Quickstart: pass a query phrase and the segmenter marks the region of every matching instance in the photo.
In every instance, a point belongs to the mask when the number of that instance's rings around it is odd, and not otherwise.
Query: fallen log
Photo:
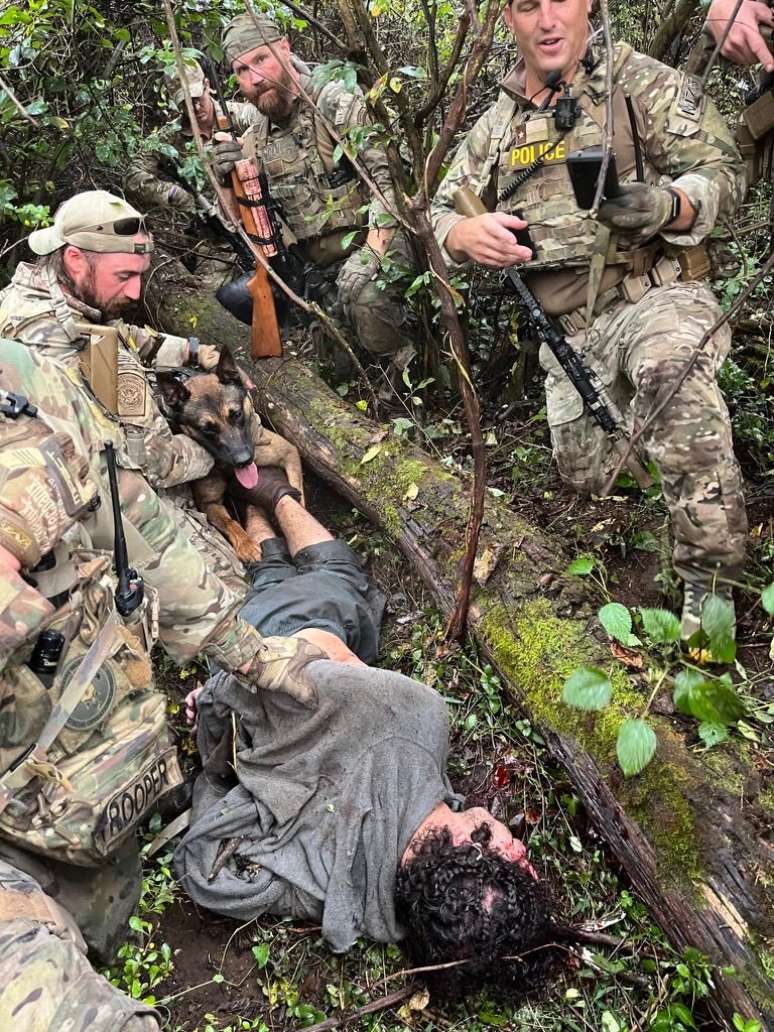
[[[597,608],[580,579],[563,576],[570,559],[561,543],[490,497],[482,531],[469,623],[471,633],[501,676],[510,694],[545,738],[551,753],[562,763],[594,823],[671,941],[679,948],[690,944],[705,953],[717,965],[715,1007],[730,1023],[735,1012],[774,1028],[774,992],[770,978],[774,926],[771,890],[774,875],[771,848],[757,830],[771,826],[771,804],[760,791],[743,745],[730,744],[700,756],[687,748],[677,722],[651,713],[659,744],[655,758],[641,775],[625,780],[615,761],[615,740],[622,719],[641,714],[646,696],[614,662],[593,615]],[[258,388],[259,405],[268,422],[297,445],[306,464],[394,539],[448,614],[453,606],[458,567],[464,551],[469,502],[469,482],[350,406],[293,357],[247,365]],[[210,344],[227,343],[246,354],[247,331],[208,298],[177,285],[175,291],[155,289],[149,303],[158,325],[173,333],[196,333]],[[560,701],[564,679],[575,667],[590,664],[612,668],[613,704],[599,715],[571,710]]]

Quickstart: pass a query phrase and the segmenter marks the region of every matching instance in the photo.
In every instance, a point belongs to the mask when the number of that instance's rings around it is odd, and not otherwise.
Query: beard
[[[250,98],[257,109],[272,121],[280,122],[287,118],[292,108],[295,97],[292,87],[294,83],[289,72],[283,69],[273,83],[265,87]]]
[[[106,300],[102,299],[97,292],[94,263],[95,259],[88,258],[88,271],[80,284],[74,287],[72,292],[74,296],[85,304],[99,311],[104,319],[116,317],[132,302],[125,298]]]

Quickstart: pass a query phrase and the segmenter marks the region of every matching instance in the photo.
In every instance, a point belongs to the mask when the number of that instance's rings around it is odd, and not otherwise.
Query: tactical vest
[[[526,220],[537,252],[529,267],[530,273],[577,266],[588,266],[597,236],[598,223],[587,218],[576,202],[566,163],[567,155],[576,150],[602,144],[605,113],[604,98],[589,96],[587,84],[583,83],[575,95],[582,110],[573,129],[564,136],[556,129],[552,110],[537,113],[533,108],[521,110],[517,101],[503,91],[497,102],[487,159],[482,171],[481,182],[486,185],[493,177],[498,194],[506,189],[515,176],[541,156],[545,157],[543,166],[524,183],[509,200],[500,206],[501,210],[516,211]],[[635,152],[630,118],[623,89],[619,85],[620,75],[633,50],[629,46],[619,45],[614,68],[613,110],[615,131],[614,147],[619,180],[631,179],[635,166]],[[618,250],[614,245],[607,253],[607,264],[633,265],[632,251]]]
[[[57,557],[70,568],[72,585],[44,629],[62,633],[65,645],[56,675],[49,685],[28,666],[39,635],[21,645],[7,661],[0,679],[0,836],[22,848],[72,864],[98,867],[126,840],[159,798],[182,782],[175,750],[167,736],[165,697],[153,688],[150,652],[157,628],[152,599],[133,615],[128,625],[114,612],[111,539],[104,510],[111,505],[105,497],[98,515],[70,527],[57,548]],[[47,598],[55,583],[36,573],[38,588]]]
[[[296,108],[287,126],[270,126],[269,119],[247,132],[244,138],[244,149],[246,156],[257,159],[268,176],[271,194],[280,206],[282,217],[299,242],[362,226],[366,219],[359,209],[368,201],[355,174],[339,185],[331,185],[331,177],[340,169],[332,158],[336,143],[329,134],[320,115],[302,100],[296,101]],[[335,129],[340,132],[345,128],[349,104],[338,104],[334,119]],[[335,83],[329,83],[318,90],[307,89],[317,107],[324,99],[325,91],[334,87]]]

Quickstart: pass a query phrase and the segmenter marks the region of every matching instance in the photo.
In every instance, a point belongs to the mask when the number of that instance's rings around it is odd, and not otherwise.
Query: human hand
[[[215,134],[212,151],[213,157],[213,165],[217,178],[222,182],[226,182],[234,168],[237,161],[243,160],[244,156],[240,142],[228,134],[220,132]]]
[[[211,371],[217,367],[220,359],[220,351],[214,346],[200,344],[197,351],[196,357],[199,367],[206,371]]]
[[[186,695],[184,702],[184,713],[186,721],[193,733],[197,730],[198,722],[198,699],[205,687],[200,684]]]
[[[622,185],[617,196],[604,201],[599,208],[599,220],[614,230],[632,239],[643,241],[655,236],[665,226],[672,221],[673,196],[667,189],[636,182]]]
[[[263,690],[283,692],[307,708],[316,708],[319,701],[318,693],[306,669],[310,663],[327,658],[326,653],[317,647],[299,638],[270,636],[262,639],[259,649],[252,661],[239,669],[247,680]]]
[[[721,49],[721,54],[734,63],[747,66],[761,63],[768,73],[774,71],[774,58],[768,45],[761,32],[761,26],[774,26],[774,14],[767,4],[753,0],[743,0]],[[709,9],[705,26],[717,44],[721,40],[736,5],[736,0],[714,0]]]
[[[455,224],[446,239],[446,249],[455,261],[462,261],[470,259],[481,264],[497,268],[504,268],[529,261],[533,256],[532,250],[517,243],[514,231],[526,228],[527,223],[519,217],[502,212],[487,212],[487,213],[466,218]]]
[[[257,468],[257,483],[251,487],[244,487],[237,477],[229,485],[229,490],[231,494],[241,501],[256,505],[270,516],[282,498],[289,496],[297,502],[301,503],[301,496],[299,491],[291,486],[282,470],[274,466]]]

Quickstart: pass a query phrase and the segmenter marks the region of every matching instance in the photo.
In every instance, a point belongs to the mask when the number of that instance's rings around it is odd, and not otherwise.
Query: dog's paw
[[[261,560],[262,554],[260,546],[250,538],[246,532],[240,528],[238,532],[235,528],[230,537],[232,546],[239,560],[244,564],[254,563]]]

